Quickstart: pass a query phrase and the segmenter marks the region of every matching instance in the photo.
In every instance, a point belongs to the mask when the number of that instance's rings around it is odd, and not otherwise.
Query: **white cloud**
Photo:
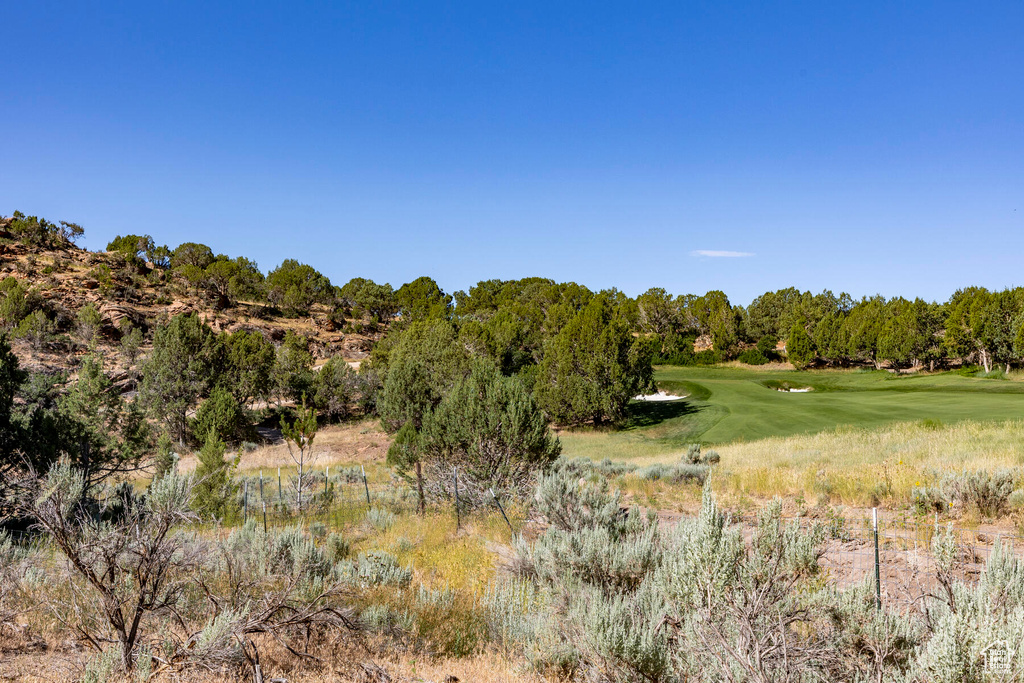
[[[696,250],[691,252],[691,256],[700,257],[723,258],[734,258],[751,257],[755,255],[755,254],[747,252],[729,251],[725,250]]]

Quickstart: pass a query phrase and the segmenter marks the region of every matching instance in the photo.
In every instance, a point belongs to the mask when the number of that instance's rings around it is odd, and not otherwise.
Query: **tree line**
[[[300,405],[320,423],[374,415],[396,439],[388,460],[422,489],[425,467],[444,497],[454,485],[451,467],[461,467],[468,479],[515,487],[525,469],[544,468],[561,450],[548,425],[622,425],[632,397],[653,390],[653,365],[714,363],[734,359],[755,365],[784,357],[799,368],[814,364],[941,368],[966,362],[1007,370],[1024,359],[1024,288],[994,292],[975,287],[959,290],[945,303],[802,292],[793,288],[764,293],[745,307],[732,304],[723,292],[676,295],[655,287],[634,298],[614,289],[595,292],[583,286],[541,278],[481,281],[467,291],[447,293],[430,277],[422,277],[397,288],[356,277],[340,288],[312,267],[289,259],[264,275],[250,259],[216,254],[208,246],[188,241],[170,250],[147,235],[124,235],[107,245],[133,275],[179,283],[221,309],[248,302],[284,315],[306,315],[315,306],[347,326],[354,319],[387,331],[357,372],[338,355],[315,368],[309,337],[290,331],[276,341],[256,328],[217,333],[194,313],[177,315],[147,330],[129,323],[120,330],[122,354],[135,379],[137,398],[128,399],[115,390],[98,352],[88,355],[75,378],[24,373],[5,341],[0,353],[5,379],[4,458],[8,468],[19,462],[52,462],[63,452],[88,474],[117,470],[155,453],[165,469],[175,448],[205,446],[208,463],[218,463],[227,445],[254,439],[255,425],[277,426]],[[23,279],[10,277],[0,282],[0,330],[41,344],[54,329],[71,328],[90,345],[103,319],[92,303],[61,319],[48,300]],[[39,246],[72,248],[81,227],[17,215],[5,222],[5,238]]]
[[[636,298],[638,330],[657,335],[662,345],[656,361],[681,364],[718,362],[733,359],[759,364],[780,358],[780,350],[798,369],[814,363],[838,366],[869,365],[877,368],[944,368],[965,363],[977,363],[986,373],[1002,367],[1005,372],[1024,363],[1024,287],[993,291],[978,286],[958,289],[946,303],[896,297],[890,299],[877,295],[856,300],[844,293],[838,296],[827,290],[818,294],[790,288],[764,293],[745,307],[731,305],[725,294],[717,290],[699,297],[691,295],[673,296],[661,289],[651,289]],[[709,344],[705,351],[693,351],[694,342],[703,337]]]

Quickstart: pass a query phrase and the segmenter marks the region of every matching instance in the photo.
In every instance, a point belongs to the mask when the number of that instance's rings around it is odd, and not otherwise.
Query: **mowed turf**
[[[655,375],[660,389],[688,396],[684,401],[657,403],[633,403],[630,427],[617,432],[574,431],[561,433],[564,452],[568,457],[583,456],[599,459],[639,459],[676,451],[690,443],[721,444],[781,436],[815,433],[840,427],[871,428],[899,422],[931,420],[949,424],[964,421],[999,421],[1024,418],[1024,381],[968,377],[953,373],[922,375],[896,375],[883,371],[831,370],[798,372],[787,370],[727,366],[705,368],[659,367]],[[805,393],[777,391],[778,386],[788,386],[812,389]]]

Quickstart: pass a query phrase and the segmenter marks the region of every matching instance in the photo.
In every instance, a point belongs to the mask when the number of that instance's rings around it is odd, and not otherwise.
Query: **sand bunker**
[[[648,395],[639,395],[633,398],[638,401],[646,401],[650,402],[663,401],[670,401],[679,400],[686,397],[684,396],[672,395],[662,391],[658,391],[657,393]]]

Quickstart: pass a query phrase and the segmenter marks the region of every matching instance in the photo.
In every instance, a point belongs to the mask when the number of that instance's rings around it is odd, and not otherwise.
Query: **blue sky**
[[[340,284],[357,275],[398,285],[426,273],[451,292],[484,279],[538,275],[636,294],[654,285],[679,293],[722,289],[738,304],[779,286],[944,299],[957,288],[974,283],[994,288],[1024,284],[1024,52],[1022,3],[479,3],[194,3],[180,1],[137,3],[3,3],[0,10],[6,48],[0,54],[0,215],[15,211],[80,222],[87,229],[85,247],[100,249],[117,233],[149,233],[160,242],[201,241],[226,254],[251,256],[267,271],[288,256],[310,263]]]

